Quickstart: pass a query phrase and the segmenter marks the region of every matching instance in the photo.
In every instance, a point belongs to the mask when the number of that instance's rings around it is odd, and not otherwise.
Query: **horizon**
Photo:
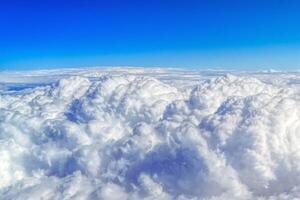
[[[186,71],[205,72],[210,71],[230,72],[245,72],[249,73],[254,72],[261,72],[274,73],[278,72],[283,73],[295,73],[300,72],[300,68],[285,69],[268,67],[263,68],[259,67],[243,68],[216,67],[194,67],[180,66],[182,67],[176,66],[141,66],[135,65],[137,66],[121,65],[95,65],[87,66],[81,65],[83,66],[64,66],[50,67],[52,66],[44,67],[22,68],[16,68],[0,69],[0,73],[5,72],[3,73],[18,72],[28,72],[51,71],[55,71],[62,70],[69,71],[74,70],[78,71],[91,70],[111,70],[113,71],[117,69],[128,70],[140,69],[147,70],[165,70]]]

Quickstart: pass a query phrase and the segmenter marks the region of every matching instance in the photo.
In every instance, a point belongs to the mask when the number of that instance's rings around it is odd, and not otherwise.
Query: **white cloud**
[[[299,147],[300,135],[300,103],[297,73],[235,73],[224,75],[220,72],[201,72],[196,73],[172,70],[131,69],[127,72],[121,69],[99,71],[95,70],[51,72],[51,76],[45,78],[47,85],[43,85],[41,79],[48,73],[40,72],[29,74],[25,82],[21,74],[8,75],[5,80],[22,80],[23,88],[16,90],[12,89],[15,82],[3,87],[0,93],[0,199],[192,199],[285,199],[300,198],[300,151]],[[38,80],[40,86],[30,84]],[[9,84],[3,80],[3,85]]]

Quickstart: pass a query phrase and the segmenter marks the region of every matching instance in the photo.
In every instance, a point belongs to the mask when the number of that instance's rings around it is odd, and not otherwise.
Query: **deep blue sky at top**
[[[61,67],[115,65],[185,67],[202,68],[258,69],[264,68],[293,69],[300,69],[300,1],[296,0],[157,0],[72,0],[40,0],[6,1],[2,0],[0,6],[0,69],[25,69]]]

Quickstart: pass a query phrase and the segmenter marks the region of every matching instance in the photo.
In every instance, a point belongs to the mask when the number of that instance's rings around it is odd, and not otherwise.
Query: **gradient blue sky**
[[[110,0],[105,1],[87,0],[78,1],[50,0],[30,0],[12,1],[2,1],[0,7],[0,69],[29,69],[59,67],[119,65],[146,66],[186,67],[203,69],[210,68],[241,69],[300,69],[300,1],[296,0],[173,0]]]

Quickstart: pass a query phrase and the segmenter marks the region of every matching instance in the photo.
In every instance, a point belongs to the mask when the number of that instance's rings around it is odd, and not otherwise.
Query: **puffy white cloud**
[[[212,72],[201,74],[185,73],[181,71],[167,71],[136,70],[131,73],[120,71],[105,71],[106,75],[100,72],[96,76],[94,71],[74,71],[64,74],[50,73],[55,83],[45,79],[51,84],[34,86],[26,84],[18,91],[11,89],[13,84],[2,88],[0,97],[0,199],[169,199],[285,199],[300,198],[300,148],[300,100],[297,74],[246,73],[222,75]],[[13,78],[6,80],[17,79],[15,73]],[[78,73],[81,76],[70,76]]]

